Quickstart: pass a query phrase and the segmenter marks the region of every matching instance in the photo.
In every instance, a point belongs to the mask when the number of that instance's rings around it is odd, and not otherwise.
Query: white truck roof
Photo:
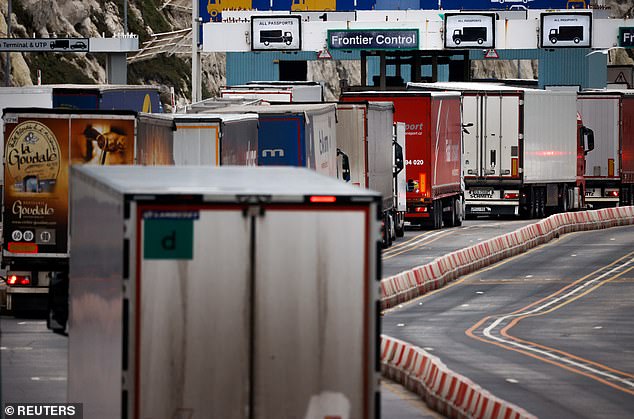
[[[310,169],[294,167],[250,167],[224,166],[211,168],[207,166],[130,166],[120,165],[106,166],[72,165],[71,170],[82,173],[90,177],[98,177],[108,187],[123,194],[180,195],[189,195],[193,194],[204,195],[205,202],[235,200],[238,196],[251,195],[261,195],[274,197],[272,203],[277,200],[299,202],[303,202],[305,197],[316,195],[343,196],[364,201],[380,198],[378,193],[353,186],[331,177],[320,174]]]

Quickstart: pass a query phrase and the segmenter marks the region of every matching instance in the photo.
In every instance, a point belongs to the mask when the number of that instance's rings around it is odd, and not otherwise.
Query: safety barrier
[[[438,258],[429,263],[381,280],[381,301],[382,309],[387,309],[403,303],[441,287],[459,277],[521,253],[570,232],[592,230],[634,224],[634,207],[628,206],[589,211],[556,214],[530,225],[525,226],[515,231],[482,242],[464,249],[458,250]]]
[[[403,303],[436,289],[461,276],[475,271],[509,257],[514,256],[567,233],[634,224],[634,207],[629,206],[590,211],[557,214],[514,231],[440,257],[425,265],[419,266],[381,281],[381,301],[383,310]],[[433,409],[450,418],[507,419],[535,418],[531,414],[516,406],[499,399],[468,379],[451,371],[437,358],[420,348],[382,334],[381,339],[381,369],[382,375],[402,384],[411,391],[416,393]]]
[[[450,370],[436,357],[431,355],[422,349],[382,334],[381,339],[381,362],[383,375],[401,384],[411,391],[417,394],[432,408],[441,414],[451,418],[510,419],[531,419],[536,418],[523,409],[494,396],[469,379]]]

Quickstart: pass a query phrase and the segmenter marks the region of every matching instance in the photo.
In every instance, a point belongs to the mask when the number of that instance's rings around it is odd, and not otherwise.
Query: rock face
[[[124,32],[123,2],[119,0],[12,0],[11,37],[108,37]],[[10,53],[11,71],[8,85],[19,86],[31,85],[37,82],[37,71],[41,71],[43,83],[106,83],[105,58],[91,53],[64,54],[40,53]],[[191,55],[185,50],[183,55],[176,54],[130,64],[128,82],[134,84],[151,84],[161,86],[165,103],[170,104],[169,95],[170,87],[174,87],[177,98],[177,105],[184,106],[191,99]],[[128,0],[127,22],[129,31],[139,35],[141,43],[149,39],[151,35],[189,27],[192,14],[175,9],[161,8],[164,0]],[[325,60],[308,63],[308,79],[326,82],[326,100],[335,100],[340,92],[341,84],[360,85],[360,62]],[[528,61],[515,61],[476,61],[472,63],[472,76],[479,78],[514,78],[533,79],[537,77],[537,63]],[[225,71],[226,55],[222,53],[203,54],[202,71],[203,97],[216,96],[226,81]],[[634,16],[634,3],[630,0],[606,0],[606,5],[612,9],[612,14],[619,17]],[[614,50],[609,52],[609,64],[633,64],[632,51]],[[3,0],[0,4],[0,31],[7,33],[7,17],[8,2]],[[7,54],[3,52],[0,56],[0,80],[6,84],[5,70]]]

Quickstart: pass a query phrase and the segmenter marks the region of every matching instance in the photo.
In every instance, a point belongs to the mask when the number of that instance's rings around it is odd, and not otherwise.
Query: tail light
[[[309,202],[314,203],[332,203],[336,202],[336,197],[334,196],[310,196]]]
[[[425,213],[429,211],[428,210],[427,207],[423,206],[424,207],[415,207],[414,211],[417,212],[421,212]]]
[[[7,281],[8,285],[30,285],[31,281],[29,276],[15,275],[10,275]]]
[[[606,189],[604,193],[605,196],[608,197],[619,197],[619,190],[613,189],[609,189],[611,190]]]
[[[519,197],[519,193],[517,192],[506,192],[504,195],[504,199],[518,199]]]
[[[426,178],[426,174],[424,173],[422,174],[420,174],[420,190],[421,192],[424,197],[428,197],[429,196],[427,190]]]

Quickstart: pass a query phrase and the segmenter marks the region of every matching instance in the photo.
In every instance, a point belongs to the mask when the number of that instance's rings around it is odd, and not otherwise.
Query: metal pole
[[[11,63],[10,60],[10,52],[6,52],[5,71],[5,86],[10,86]],[[12,0],[8,0],[7,19],[7,33],[6,37],[9,38],[11,37],[11,26],[12,4]]]
[[[128,32],[128,0],[124,0],[124,33],[127,34]]]
[[[198,1],[192,0],[192,75],[191,79],[192,83],[192,104],[201,101],[201,91],[200,68],[200,55],[198,47],[199,39],[199,31],[200,27],[198,5]]]

